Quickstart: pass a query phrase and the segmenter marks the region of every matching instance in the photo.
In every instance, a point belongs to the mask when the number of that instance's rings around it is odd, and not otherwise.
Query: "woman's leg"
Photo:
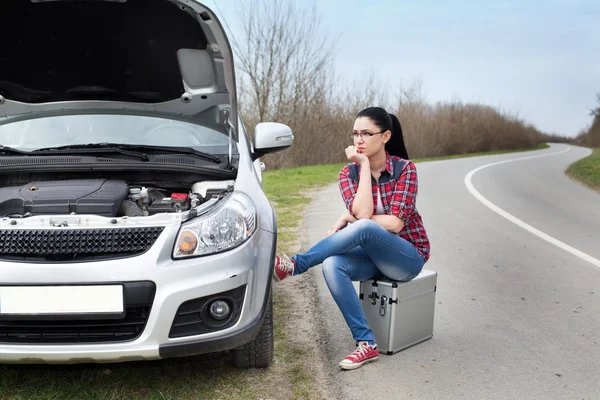
[[[346,253],[357,247],[361,247],[366,254],[386,277],[397,281],[413,279],[420,272],[424,264],[424,259],[410,242],[386,230],[375,222],[363,219],[355,222],[343,229],[321,240],[305,253],[290,257],[295,265],[293,274],[297,275],[305,272],[310,268],[321,263],[329,257]]]
[[[331,256],[325,259],[322,266],[322,270],[326,283],[348,326],[355,341],[365,341],[372,345],[375,343],[375,337],[367,322],[358,296],[352,282],[382,277],[382,275],[373,262],[361,247],[357,247],[344,254]]]

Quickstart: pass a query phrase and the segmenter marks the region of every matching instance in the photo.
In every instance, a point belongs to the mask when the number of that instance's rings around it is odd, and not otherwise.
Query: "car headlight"
[[[229,199],[224,200],[224,204],[218,206],[207,214],[196,218],[186,223],[181,226],[173,252],[173,258],[181,258],[207,255],[234,248],[247,240],[256,231],[257,223],[256,207],[248,196],[240,192],[234,192]]]

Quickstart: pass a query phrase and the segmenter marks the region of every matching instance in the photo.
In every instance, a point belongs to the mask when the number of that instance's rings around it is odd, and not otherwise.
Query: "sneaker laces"
[[[280,259],[279,269],[285,273],[286,275],[290,275],[293,274],[294,270],[294,263],[289,258],[286,254],[283,254],[279,257]]]
[[[368,351],[368,349],[369,345],[365,342],[359,342],[356,349],[350,356],[354,356],[357,359],[365,358]]]

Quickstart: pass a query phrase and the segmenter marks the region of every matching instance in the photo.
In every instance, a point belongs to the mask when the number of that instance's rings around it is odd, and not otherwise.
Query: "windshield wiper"
[[[202,152],[191,148],[185,147],[158,146],[146,145],[140,145],[113,143],[92,143],[88,144],[68,145],[63,146],[44,148],[33,151],[39,153],[45,153],[59,151],[62,153],[83,152],[93,152],[114,151],[123,154],[139,157],[146,161],[150,161],[145,153],[166,153],[187,154],[191,155],[220,164],[221,160],[216,156],[212,154]]]
[[[74,145],[72,146],[64,146],[52,148],[47,148],[34,150],[30,153],[41,154],[56,154],[57,152],[61,154],[102,153],[109,153],[113,152],[138,158],[143,161],[149,161],[148,157],[145,153],[141,152],[128,151],[127,149],[124,149],[117,145],[113,146],[106,146]]]
[[[53,151],[49,149],[46,152],[44,149],[31,151],[32,152],[24,151],[5,146],[0,145],[0,154],[20,155],[24,155],[31,156],[33,152],[37,155]],[[127,150],[116,148],[110,148],[108,149],[92,149],[91,153],[92,152],[104,152],[107,150],[111,151],[115,151],[121,154],[127,155],[140,158],[144,161],[149,161],[149,160],[146,154],[138,152],[127,151]]]

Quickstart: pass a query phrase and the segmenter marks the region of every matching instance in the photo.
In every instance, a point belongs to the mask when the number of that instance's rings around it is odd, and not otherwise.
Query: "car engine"
[[[106,179],[80,179],[70,180],[31,182],[21,186],[13,186],[0,188],[0,217],[21,218],[39,215],[91,214],[108,217],[140,217],[163,213],[186,211],[199,205],[207,198],[226,189],[234,182],[205,182],[194,184],[192,188],[186,192],[172,192],[159,188],[131,185],[124,180]]]

